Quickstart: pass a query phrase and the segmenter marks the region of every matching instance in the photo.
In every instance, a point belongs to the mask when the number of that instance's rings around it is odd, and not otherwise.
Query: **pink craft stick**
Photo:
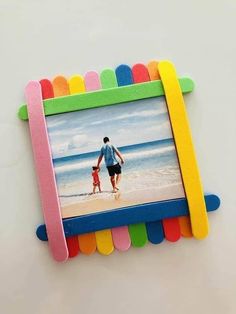
[[[128,226],[124,226],[120,227],[112,228],[112,236],[114,245],[117,250],[121,251],[125,251],[129,249],[131,244],[131,242],[128,230]]]
[[[44,218],[46,226],[49,245],[54,259],[58,261],[65,261],[68,257],[68,251],[63,227],[61,214],[54,171],[50,146],[48,138],[47,128],[45,119],[41,88],[40,83],[36,81],[30,81],[25,89],[29,120],[29,124],[33,149],[35,163],[43,211]]]
[[[102,88],[101,87],[101,86],[99,78],[98,73],[94,71],[90,71],[85,74],[84,79],[85,83],[86,91],[94,91]]]

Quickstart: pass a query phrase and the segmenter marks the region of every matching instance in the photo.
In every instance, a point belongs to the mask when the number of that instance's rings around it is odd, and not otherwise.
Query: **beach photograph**
[[[48,131],[51,148],[60,204],[63,218],[83,215],[146,203],[185,197],[180,170],[166,104],[163,97],[149,99],[98,108],[67,113],[46,117]]]

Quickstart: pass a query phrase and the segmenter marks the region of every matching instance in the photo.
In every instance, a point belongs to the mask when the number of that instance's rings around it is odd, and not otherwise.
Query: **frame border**
[[[18,114],[20,119],[29,121],[37,173],[43,205],[49,205],[54,197],[55,203],[51,202],[52,206],[42,206],[49,239],[49,244],[55,259],[59,261],[66,260],[68,256],[68,252],[64,238],[71,234],[67,232],[66,226],[76,226],[76,235],[98,230],[135,223],[154,221],[167,218],[183,216],[190,214],[194,237],[201,239],[208,234],[208,220],[205,201],[211,199],[214,209],[207,209],[210,211],[219,208],[219,200],[217,196],[211,195],[204,198],[195,156],[184,102],[182,93],[187,93],[193,91],[194,85],[192,80],[184,77],[178,79],[173,65],[167,61],[160,61],[158,65],[159,72],[162,80],[153,81],[89,92],[42,100],[40,84],[36,81],[30,81],[26,88],[27,107],[24,103],[20,108]],[[55,178],[54,168],[50,159],[51,155],[46,125],[45,116],[124,103],[139,100],[157,97],[165,96],[170,117],[170,121],[173,131],[173,136],[176,146],[176,152],[179,159],[180,167],[187,199],[175,199],[144,204],[97,213],[65,219],[61,219],[61,211],[56,204],[58,200],[57,187],[51,186],[51,197],[47,191],[45,180],[52,183]],[[99,223],[108,215],[114,215],[116,221],[99,227]],[[51,162],[51,168],[48,174],[46,169]],[[44,229],[46,225],[42,225],[36,231]],[[173,204],[180,210],[173,210]],[[155,215],[151,219],[150,210]],[[37,149],[36,138],[40,147]],[[129,219],[131,212],[134,217]],[[43,138],[43,144],[38,141]],[[165,207],[166,213],[161,209]],[[182,205],[182,210],[177,206]],[[80,224],[83,220],[84,227]],[[54,215],[49,214],[53,210]],[[65,229],[63,233],[62,223]],[[55,216],[60,219],[54,220]]]
[[[82,234],[118,227],[126,225],[157,221],[170,218],[185,216],[189,216],[189,210],[188,203],[186,198],[180,198],[178,199],[174,199],[149,203],[120,208],[91,214],[63,219],[63,225],[66,237],[69,237]],[[220,205],[220,199],[215,195],[211,194],[205,196],[205,201],[208,212],[215,211]],[[47,241],[46,224],[42,224],[37,227],[36,234],[39,239],[43,241]]]
[[[166,95],[162,83],[159,79],[158,81],[152,81],[130,85],[113,88],[97,90],[98,91],[86,92],[60,97],[52,98],[44,100],[43,99],[44,111],[45,116],[58,114],[63,113],[95,108],[111,105],[119,104],[148,98],[152,98]],[[188,93],[194,90],[194,82],[189,78],[184,77],[179,79],[180,88],[183,93]],[[18,114],[19,118],[23,120],[28,120],[28,116],[27,105],[23,104],[19,109]]]

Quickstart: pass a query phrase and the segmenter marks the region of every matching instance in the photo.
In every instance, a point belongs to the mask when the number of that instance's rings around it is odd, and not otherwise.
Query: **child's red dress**
[[[100,183],[99,176],[97,171],[93,171],[92,173],[93,179],[93,185],[95,186],[99,184]]]

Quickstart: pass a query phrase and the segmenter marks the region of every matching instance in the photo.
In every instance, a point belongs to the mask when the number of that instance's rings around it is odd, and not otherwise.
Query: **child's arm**
[[[120,158],[121,164],[124,164],[124,159],[122,155],[116,147],[114,147],[114,149],[119,158]]]
[[[100,171],[100,164],[103,158],[103,155],[101,154],[98,159],[97,166],[99,169]]]

